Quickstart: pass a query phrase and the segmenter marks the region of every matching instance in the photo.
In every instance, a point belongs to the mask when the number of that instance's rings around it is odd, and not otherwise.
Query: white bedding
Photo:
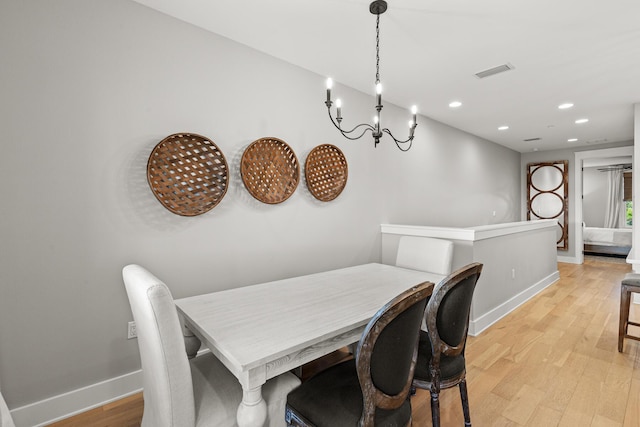
[[[585,244],[612,246],[631,246],[632,242],[632,229],[628,229],[624,228],[620,229],[589,227],[584,227],[583,238]]]

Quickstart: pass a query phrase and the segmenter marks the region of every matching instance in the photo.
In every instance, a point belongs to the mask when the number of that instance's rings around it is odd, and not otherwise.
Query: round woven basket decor
[[[305,175],[307,186],[312,195],[317,199],[326,202],[331,201],[340,195],[346,185],[348,174],[348,167],[346,159],[340,149],[333,145],[327,144],[316,146],[307,157],[305,164]]]
[[[153,193],[163,206],[175,214],[185,216],[195,216],[207,212],[216,206],[222,199],[226,193],[228,186],[228,166],[224,155],[214,143],[205,137],[196,134],[186,133],[179,133],[168,136],[155,146],[150,155],[147,166],[147,179]]]
[[[272,204],[280,203],[288,199],[294,192],[298,184],[300,172],[297,157],[291,148],[283,141],[277,138],[268,137],[256,140],[244,151],[241,161],[241,175],[245,186],[252,196],[263,203]]]

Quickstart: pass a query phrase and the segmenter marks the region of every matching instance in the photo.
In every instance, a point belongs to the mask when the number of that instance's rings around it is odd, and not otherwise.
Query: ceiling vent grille
[[[497,74],[511,70],[515,68],[514,66],[508,63],[498,66],[482,71],[475,73],[475,76],[480,79],[488,77]]]
[[[538,141],[542,139],[539,137],[535,137],[537,138],[531,138],[522,140],[525,142],[529,142]]]

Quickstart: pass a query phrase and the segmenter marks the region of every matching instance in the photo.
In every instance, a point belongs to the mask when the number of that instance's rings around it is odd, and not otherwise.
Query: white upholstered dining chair
[[[143,376],[143,387],[144,407],[142,427],[174,427],[213,426],[228,427],[236,425],[236,411],[242,399],[242,389],[238,381],[213,354],[207,353],[189,360],[186,353],[183,332],[171,292],[165,284],[140,265],[128,265],[123,270],[123,277],[137,331]],[[261,391],[267,405],[269,427],[284,426],[285,407],[287,394],[301,383],[292,373],[285,373],[266,382]]]
[[[15,427],[12,417],[5,400],[1,392],[0,393],[0,427]]]
[[[399,241],[396,262],[396,266],[401,267],[444,275],[450,274],[452,270],[453,250],[453,242],[446,240],[427,237],[411,236],[402,236]]]

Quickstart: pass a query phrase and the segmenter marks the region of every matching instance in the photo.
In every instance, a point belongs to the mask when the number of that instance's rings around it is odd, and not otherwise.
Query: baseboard
[[[112,402],[138,392],[142,391],[142,371],[138,370],[130,373],[40,401],[10,410],[16,427],[40,427],[78,414]]]
[[[557,256],[557,261],[559,262],[575,264],[580,264],[580,263],[577,257]]]
[[[489,327],[524,303],[543,290],[560,279],[559,270],[544,278],[530,287],[502,304],[476,319],[469,322],[469,335],[476,336]]]

